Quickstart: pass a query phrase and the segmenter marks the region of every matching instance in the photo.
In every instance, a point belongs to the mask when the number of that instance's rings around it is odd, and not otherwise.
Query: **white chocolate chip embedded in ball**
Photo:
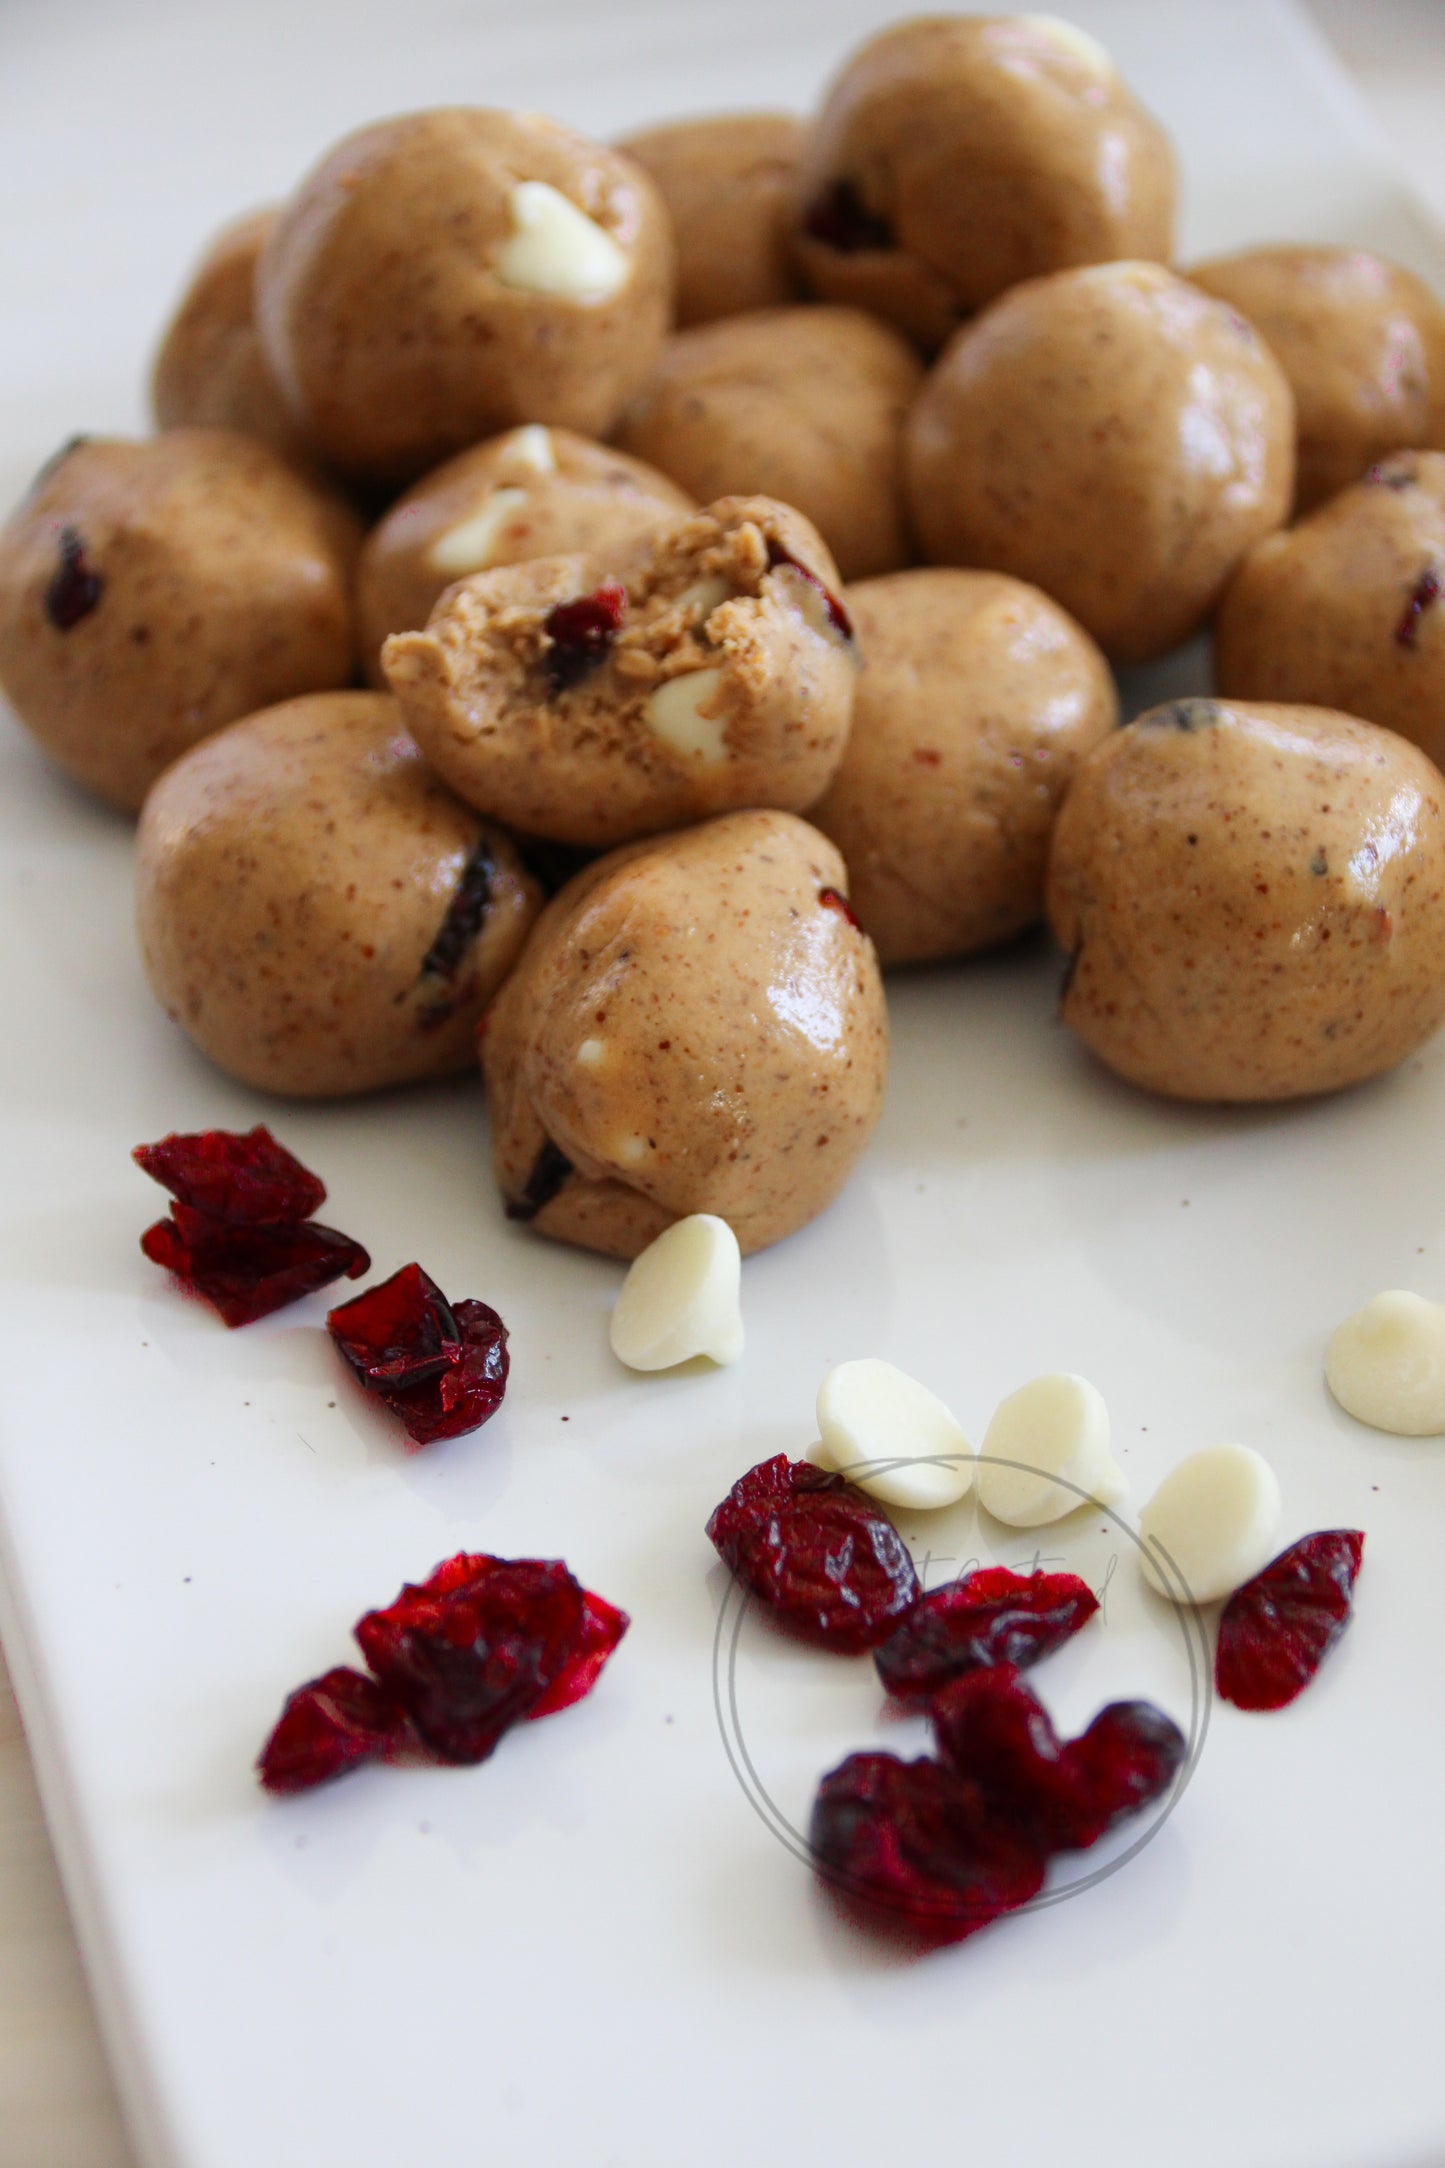
[[[674,1223],[632,1263],[612,1315],[609,1338],[615,1355],[628,1367],[644,1371],[662,1370],[704,1355],[721,1366],[735,1362],[744,1350],[744,1332],[740,1304],[741,1261],[738,1240],[727,1223],[713,1214],[693,1214]]]
[[[1111,78],[1116,72],[1114,63],[1108,51],[1097,39],[1073,22],[1049,13],[1027,13],[1018,18],[1037,33],[1070,53],[1072,57],[1099,78]]]
[[[1403,1289],[1380,1293],[1339,1327],[1331,1339],[1325,1359],[1325,1377],[1331,1393],[1348,1414],[1377,1429],[1408,1437],[1445,1434],[1445,1306]]]
[[[1282,1506],[1279,1484],[1269,1464],[1251,1448],[1223,1444],[1194,1453],[1167,1476],[1140,1513],[1143,1575],[1157,1592],[1178,1603],[1205,1603],[1227,1596],[1260,1571],[1273,1555]],[[1168,1557],[1160,1558],[1156,1543]]]
[[[508,522],[528,504],[528,493],[521,488],[503,487],[492,492],[471,516],[441,533],[428,552],[428,562],[437,571],[456,578],[492,566],[496,546]]]
[[[836,1366],[826,1374],[816,1400],[821,1464],[846,1475],[851,1482],[885,1502],[917,1510],[942,1508],[966,1495],[974,1476],[974,1449],[950,1411],[932,1392],[897,1367],[879,1359],[857,1359]]]
[[[601,1067],[605,1058],[605,1042],[598,1037],[589,1037],[581,1042],[576,1049],[575,1060],[580,1067],[590,1070],[595,1070]]]
[[[521,466],[541,475],[549,475],[558,471],[555,449],[550,430],[545,425],[533,424],[518,428],[495,448],[510,466]]]
[[[1115,1505],[1127,1494],[1127,1482],[1110,1452],[1111,1429],[1106,1404],[1097,1389],[1085,1378],[1066,1372],[1039,1376],[1007,1397],[998,1407],[984,1437],[977,1483],[978,1498],[989,1514],[1011,1526],[1035,1527],[1071,1514],[1092,1501]]]
[[[627,253],[608,233],[562,193],[543,181],[522,181],[513,190],[508,204],[513,230],[493,261],[499,282],[511,288],[583,303],[597,303],[611,298],[625,284],[631,267]]]
[[[613,1156],[620,1165],[636,1168],[641,1166],[647,1159],[649,1151],[649,1141],[639,1133],[632,1133],[622,1137],[617,1141]]]
[[[731,584],[722,578],[712,577],[696,582],[676,597],[674,606],[681,610],[695,613],[704,618],[711,615],[712,611],[731,598],[733,591]]]
[[[703,712],[719,688],[723,672],[717,668],[708,668],[676,676],[657,687],[645,703],[644,716],[650,730],[675,751],[689,757],[716,762],[727,758],[726,717]]]

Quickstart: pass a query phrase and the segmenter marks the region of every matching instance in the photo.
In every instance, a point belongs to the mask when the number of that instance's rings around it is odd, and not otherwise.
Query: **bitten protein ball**
[[[1015,288],[958,333],[929,376],[909,419],[907,470],[914,524],[930,560],[1007,572],[1036,584],[1069,611],[1115,661],[1140,661],[1162,654],[1199,629],[1245,550],[1284,521],[1293,488],[1294,403],[1280,366],[1244,318],[1153,263],[1118,263],[1065,272]]]
[[[1259,331],[1290,380],[1297,411],[1296,513],[1305,512],[1360,478],[1374,461],[1401,448],[1445,444],[1445,309],[1424,281],[1364,249],[1294,246],[1256,249],[1196,266],[1187,273],[1190,282],[1240,310]]]
[[[800,119],[786,113],[745,113],[671,123],[626,138],[616,146],[643,166],[655,181],[672,218],[678,258],[677,321],[682,327],[792,301],[797,291],[789,257],[791,199],[804,130]]]
[[[754,313],[680,333],[668,343],[652,379],[628,412],[619,439],[703,502],[725,495],[766,494],[798,508],[819,529],[846,580],[871,577],[908,562],[902,466],[903,425],[924,373],[909,346],[885,326],[852,309],[792,308]]]
[[[576,877],[544,911],[518,969],[492,1008],[482,1043],[497,1177],[509,1216],[560,1239],[630,1259],[679,1218],[702,1212],[725,1219],[746,1254],[801,1228],[835,1198],[860,1157],[881,1111],[887,1056],[886,1010],[876,956],[843,899],[844,865],[834,847],[803,821],[783,813],[753,810],[608,855]]]
[[[367,539],[358,574],[358,610],[363,651],[369,674],[381,684],[379,646],[390,633],[423,628],[442,591],[459,579],[480,571],[541,557],[611,550],[693,510],[692,500],[670,480],[638,459],[563,430],[530,425],[476,446],[426,477],[396,503]]]
[[[1119,719],[1114,682],[1100,651],[1066,614],[1037,590],[1005,576],[945,569],[907,571],[849,588],[845,597],[862,658],[852,730],[839,774],[808,817],[839,846],[849,869],[851,902],[886,965],[959,955],[1005,940],[1040,918],[1050,830],[1076,765]]]
[[[888,319],[931,351],[968,315],[1020,281],[1066,267],[1122,258],[1170,259],[1175,195],[1174,159],[1167,136],[1124,85],[1106,51],[1088,34],[1051,16],[954,16],[921,17],[893,26],[866,43],[842,68],[805,143],[797,182],[795,255],[809,289],[825,300],[862,307]]]
[[[1246,557],[1226,591],[1215,624],[1216,675],[1222,691],[1232,697],[1311,703],[1338,708],[1393,730],[1420,746],[1439,765],[1445,764],[1445,454],[1410,451],[1383,461],[1364,480],[1326,503],[1287,532],[1263,540]]]
[[[1103,1061],[1131,1082],[1173,1098],[1203,1101],[1265,1101],[1336,1090],[1386,1070],[1415,1051],[1445,1020],[1445,782],[1415,746],[1366,722],[1320,708],[1190,699],[1152,710],[1099,746],[1081,765],[1055,828],[1048,878],[1048,918],[1070,958],[1062,1016]]]
[[[118,807],[137,809],[153,781],[186,749],[238,717],[292,695],[346,685],[355,664],[351,585],[361,526],[351,509],[258,441],[217,430],[173,430],[147,442],[79,439],[50,464],[0,533],[0,683],[25,726],[60,767]]]
[[[147,802],[138,837],[137,910],[142,959],[153,991],[172,1017],[219,1067],[250,1086],[305,1097],[341,1096],[464,1070],[473,1061],[477,1021],[521,950],[542,898],[509,839],[464,807],[429,773],[386,695],[341,692],[296,700],[246,718],[194,750],[164,777]]]
[[[267,208],[243,218],[218,235],[199,262],[163,338],[154,366],[151,387],[153,412],[162,430],[188,426],[221,428],[256,437],[291,458],[307,459],[309,448],[259,345],[254,306],[255,269],[260,252],[276,223],[277,211]]]
[[[382,481],[406,481],[488,435],[530,421],[605,437],[652,367],[672,314],[673,252],[668,215],[650,179],[631,161],[540,115],[451,108],[384,122],[345,140],[328,155],[284,210],[257,268],[257,313],[266,355],[309,439],[341,470]]]
[[[856,677],[855,650],[833,563],[814,529],[793,510],[763,498],[725,499],[614,556],[548,558],[476,576],[450,589],[423,632],[392,636],[383,647],[384,670],[428,763],[470,804],[528,834],[595,850],[740,806],[807,807],[828,787],[841,759],[851,719]]]

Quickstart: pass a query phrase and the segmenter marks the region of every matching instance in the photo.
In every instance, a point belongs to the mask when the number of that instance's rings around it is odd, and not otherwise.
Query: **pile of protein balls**
[[[811,122],[769,112],[670,124],[605,148],[539,115],[447,108],[378,123],[333,148],[287,204],[228,229],[204,257],[160,346],[150,440],[76,440],[49,464],[0,536],[0,679],[21,720],[63,768],[117,806],[141,809],[137,913],[147,975],[170,1016],[229,1074],[276,1093],[336,1097],[466,1068],[481,1037],[498,1179],[509,1212],[560,1238],[630,1257],[682,1214],[719,1214],[750,1251],[802,1226],[840,1190],[878,1119],[887,1068],[882,966],[974,953],[1047,916],[1071,959],[1062,1013],[1100,1058],[1136,1084],[1185,1099],[1250,1101],[1335,1090],[1401,1061],[1445,1019],[1445,449],[1445,310],[1418,278],[1361,250],[1272,246],[1174,273],[1172,149],[1092,38],[1053,17],[939,16],[890,27],[849,59]],[[1214,620],[1220,696],[1161,707],[1121,731],[1110,664],[1161,656]]]

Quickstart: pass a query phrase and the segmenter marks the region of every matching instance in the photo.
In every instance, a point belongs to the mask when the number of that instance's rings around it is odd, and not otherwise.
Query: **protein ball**
[[[349,507],[258,441],[227,432],[184,429],[143,442],[80,439],[47,468],[0,533],[0,682],[24,725],[60,767],[118,807],[137,809],[153,781],[187,748],[239,717],[291,695],[343,686],[352,675],[355,653],[351,589],[361,525]]]
[[[156,355],[151,382],[152,407],[160,429],[194,426],[220,428],[258,438],[289,458],[306,461],[310,450],[262,351],[255,321],[254,291],[256,263],[279,215],[273,208],[257,211],[223,230],[206,251],[187,286]]]
[[[1415,746],[1364,721],[1320,708],[1194,699],[1154,709],[1098,747],[1081,765],[1055,829],[1048,879],[1048,917],[1070,960],[1061,1014],[1100,1058],[1129,1081],[1173,1098],[1203,1101],[1266,1101],[1340,1089],[1390,1068],[1423,1045],[1445,1017],[1445,782]]]
[[[1121,258],[1170,259],[1176,172],[1168,138],[1122,82],[1108,54],[1092,37],[1055,17],[929,16],[894,25],[864,45],[842,68],[805,143],[797,185],[796,257],[809,289],[823,299],[862,307],[888,319],[930,351],[941,345],[961,319],[1015,284],[1061,268]]]
[[[848,617],[836,597],[837,573],[818,535],[795,511],[764,498],[725,499],[610,558],[552,557],[475,576],[449,590],[424,632],[392,636],[382,652],[387,677],[428,762],[469,804],[531,835],[586,848],[603,848],[735,807],[761,804],[801,811],[827,788],[843,755],[853,708],[856,662]]]
[[[1215,625],[1216,673],[1221,690],[1231,696],[1312,703],[1339,708],[1396,731],[1422,747],[1439,766],[1445,759],[1445,454],[1398,454],[1288,531],[1258,543],[1241,564],[1225,594]]]
[[[195,749],[163,778],[147,801],[138,836],[137,913],[143,963],[153,991],[171,1016],[219,1067],[250,1086],[305,1097],[341,1096],[464,1070],[473,1062],[478,1019],[521,950],[542,898],[509,839],[456,800],[425,766],[389,697],[372,693],[340,692],[296,700],[247,718]]]
[[[633,453],[661,469],[703,503],[724,495],[766,494],[796,507],[818,528],[847,580],[893,571],[909,560],[902,473],[902,441],[907,412],[923,378],[912,349],[884,325],[852,309],[793,308],[758,312],[680,333],[667,343],[652,379],[627,413],[619,440]]]
[[[788,225],[795,174],[803,138],[803,125],[794,115],[768,112],[735,114],[666,124],[625,138],[616,146],[649,171],[671,215],[677,246],[677,323],[686,326],[792,301],[796,289],[789,256]]]
[[[691,498],[646,463],[567,431],[530,424],[464,452],[416,484],[372,531],[362,552],[358,580],[358,611],[363,652],[372,681],[381,684],[380,645],[390,633],[422,628],[443,591],[462,576],[539,557],[610,550],[694,510]]]
[[[1041,918],[1049,839],[1055,815],[1079,760],[1119,719],[1114,681],[1096,645],[1042,592],[999,574],[936,569],[901,572],[845,591],[862,661],[851,731],[840,771],[808,817],[839,846],[849,869],[851,901],[886,966],[967,953],[1006,939]]]
[[[677,1219],[704,1212],[726,1219],[746,1255],[802,1227],[834,1199],[859,1159],[881,1111],[887,1052],[886,1010],[876,956],[845,905],[841,856],[809,825],[785,813],[752,810],[608,855],[578,875],[544,911],[518,969],[492,1008],[482,1044],[497,1178],[510,1217],[531,1222],[543,1234],[631,1259]]]
[[[929,377],[909,419],[907,468],[913,523],[931,560],[1005,571],[1037,584],[1071,613],[1115,661],[1140,661],[1165,653],[1199,629],[1244,551],[1285,519],[1293,487],[1294,404],[1282,370],[1249,324],[1234,311],[1152,263],[1120,263],[1064,272],[1017,287],[957,334]]]
[[[526,422],[557,424],[603,438],[650,371],[671,317],[674,260],[667,212],[645,172],[622,156],[540,115],[451,108],[387,121],[346,139],[327,156],[286,208],[257,268],[257,310],[265,352],[308,435],[336,466],[361,477],[404,482],[490,434]]]
[[[1260,248],[1201,264],[1188,272],[1190,281],[1239,310],[1255,325],[1289,378],[1297,410],[1296,513],[1304,513],[1358,479],[1374,461],[1402,447],[1439,446],[1445,439],[1445,309],[1428,286],[1408,271],[1362,249],[1292,246]]]

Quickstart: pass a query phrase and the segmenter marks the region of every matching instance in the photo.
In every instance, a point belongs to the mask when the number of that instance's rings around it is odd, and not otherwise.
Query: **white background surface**
[[[138,1137],[268,1111],[191,1060],[147,1007],[126,926],[128,838],[6,736],[0,818],[9,1133],[0,1478],[8,1643],[147,2157],[197,2168],[441,2158],[646,2163],[812,2160],[947,2142],[1108,2160],[1403,2168],[1445,2153],[1435,2062],[1441,2006],[1438,1831],[1444,1667],[1431,1602],[1442,1465],[1432,1448],[1368,1439],[1328,1409],[1317,1376],[1324,1327],[1383,1283],[1444,1286],[1437,1125],[1442,1054],[1330,1107],[1232,1119],[1149,1106],[1090,1071],[1049,1020],[1053,965],[1042,952],[899,985],[894,1085],[880,1143],[848,1197],[819,1227],[748,1267],[749,1359],[723,1378],[629,1381],[608,1365],[602,1328],[615,1270],[535,1244],[496,1219],[473,1089],[272,1118],[333,1187],[328,1215],[372,1245],[379,1273],[418,1253],[451,1291],[494,1298],[514,1325],[517,1383],[490,1430],[413,1460],[336,1382],[314,1304],[232,1337],[145,1275],[133,1238],[160,1200],[124,1159]],[[1124,1875],[913,1968],[847,1937],[735,1788],[712,1715],[711,1631],[721,1587],[700,1523],[732,1476],[768,1451],[807,1449],[812,1388],[825,1361],[867,1351],[916,1367],[979,1433],[997,1396],[1037,1368],[1072,1365],[1097,1376],[1141,1495],[1190,1446],[1232,1433],[1264,1447],[1285,1477],[1288,1529],[1355,1521],[1371,1534],[1359,1625],[1307,1701],[1272,1722],[1221,1712],[1181,1811]],[[378,111],[447,98],[547,106],[601,133],[679,109],[802,100],[878,8],[540,8],[513,25],[475,7],[282,9],[10,4],[0,15],[0,176],[15,215],[0,234],[4,497],[71,430],[139,427],[142,366],[185,264],[221,218],[287,186],[331,136]],[[345,1655],[349,1620],[459,1544],[561,1553],[638,1622],[594,1699],[467,1773],[369,1773],[307,1803],[267,1808],[247,1765],[289,1685]],[[1293,233],[1373,241],[1438,276],[1442,259],[1276,12],[1139,5],[1080,7],[1178,134],[1191,184],[1184,252]],[[42,1915],[16,1893],[40,1849],[0,1717],[0,1953],[39,1935],[38,1959],[0,1956],[0,2161],[97,2167],[125,2156],[84,2061],[71,2099],[46,2109],[47,2008],[74,2008]],[[829,1664],[749,1631],[738,1686],[748,1742],[781,1803],[800,1818],[817,1774],[850,1747],[882,1740],[870,1667]],[[1187,1714],[1171,1623],[1136,1595],[1122,1556],[1104,1630],[1039,1677],[1063,1722],[1138,1688]],[[1070,1525],[1054,1547],[1101,1579],[1117,1541]],[[976,1528],[909,1529],[954,1557],[982,1548]],[[1426,75],[1414,34],[1393,66],[1413,99]]]

